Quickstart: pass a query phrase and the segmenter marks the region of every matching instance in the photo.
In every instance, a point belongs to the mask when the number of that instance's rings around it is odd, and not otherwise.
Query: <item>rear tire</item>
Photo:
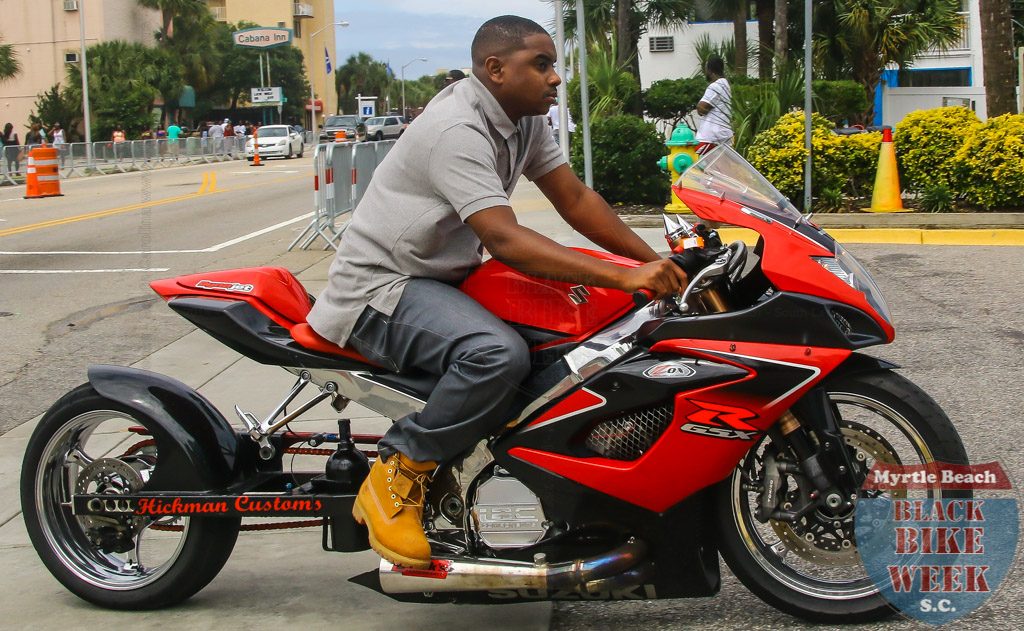
[[[730,478],[720,483],[716,497],[720,552],[731,570],[744,585],[765,602],[789,614],[818,623],[835,624],[865,623],[889,617],[894,611],[865,573],[856,554],[856,541],[838,548],[834,531],[829,540],[814,531],[816,511],[793,526],[773,520],[763,525],[753,517],[751,507],[755,505],[759,494],[743,489],[742,471],[754,472],[758,453],[772,441],[766,436],[747,456]],[[865,452],[863,461],[868,469],[874,461],[895,462],[905,465],[936,461],[961,464],[968,462],[964,446],[954,426],[936,402],[916,385],[891,371],[882,371],[835,377],[824,385],[840,417],[840,424],[849,449]],[[799,527],[815,538],[792,545]],[[873,415],[883,420],[877,427],[867,424],[862,418]],[[965,492],[933,492],[933,497],[963,496]],[[844,531],[853,532],[853,514],[843,522]],[[901,451],[892,445],[910,445]],[[891,433],[882,431],[888,422]]]
[[[78,517],[64,504],[82,484],[90,484],[91,493],[134,493],[140,489],[109,481],[133,478],[106,471],[90,474],[90,466],[100,460],[118,468],[128,463],[140,473],[138,480],[148,479],[159,463],[159,446],[140,447],[142,440],[123,453],[121,444],[110,448],[110,437],[125,440],[103,428],[152,425],[149,418],[99,394],[87,383],[60,398],[45,414],[30,439],[23,463],[20,491],[24,519],[32,544],[49,571],[70,591],[86,601],[107,608],[129,610],[155,609],[176,604],[198,592],[218,574],[230,555],[237,538],[241,519],[233,518],[191,517],[158,524],[149,518],[135,518],[125,541],[134,542],[134,553],[104,550],[89,537],[114,519]],[[171,551],[165,561],[155,565],[148,557],[151,551]],[[179,525],[180,537],[148,534],[160,531],[174,532]],[[147,546],[140,545],[146,535]]]

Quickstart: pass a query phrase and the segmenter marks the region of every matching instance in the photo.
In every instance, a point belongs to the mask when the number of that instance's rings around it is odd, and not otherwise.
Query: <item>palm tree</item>
[[[4,44],[0,43],[0,82],[11,79],[21,72],[21,68],[20,63],[15,52],[12,44]]]
[[[782,64],[786,61],[788,54],[788,4],[787,0],[775,0],[774,29],[774,55],[778,63]]]
[[[612,35],[618,46],[617,60],[624,63],[628,60],[630,73],[639,78],[638,41],[652,27],[662,28],[685,22],[692,15],[695,0],[584,0],[586,27],[590,41],[604,44]],[[575,37],[576,31],[575,2],[567,1],[562,4],[566,37]],[[629,26],[624,30],[623,25]]]
[[[173,21],[176,16],[194,17],[201,12],[210,13],[204,0],[136,0],[141,6],[160,10],[162,26],[157,38],[165,41],[173,38]]]
[[[979,9],[981,20],[983,67],[987,112],[988,118],[1017,111],[1014,97],[1015,79],[1011,9],[1009,0],[979,0]]]
[[[869,120],[873,114],[874,94],[883,70],[890,65],[909,67],[918,55],[930,49],[945,49],[957,41],[961,32],[960,0],[832,0],[832,2],[816,7],[814,25],[815,66],[825,78],[834,79],[851,78],[861,84],[868,98],[869,106],[862,119]]]

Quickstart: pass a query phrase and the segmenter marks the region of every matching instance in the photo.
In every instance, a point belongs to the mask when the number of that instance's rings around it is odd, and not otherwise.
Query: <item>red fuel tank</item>
[[[521,273],[491,258],[469,276],[460,288],[504,321],[564,334],[568,338],[585,338],[634,308],[632,296],[619,290],[587,286],[581,284],[541,279]],[[572,247],[580,253],[625,267],[639,267],[640,262],[606,253]]]

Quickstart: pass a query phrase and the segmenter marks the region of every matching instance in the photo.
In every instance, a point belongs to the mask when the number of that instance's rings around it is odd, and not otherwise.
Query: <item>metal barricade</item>
[[[368,187],[377,167],[394,145],[395,141],[355,143],[324,143],[316,146],[314,154],[314,218],[310,223],[289,246],[287,250],[292,250],[297,244],[303,250],[313,243],[318,236],[326,241],[325,249],[331,247],[338,248],[338,242],[359,202]],[[338,220],[343,218],[342,224],[338,225]]]
[[[314,178],[314,217],[304,230],[298,235],[288,247],[289,251],[301,242],[300,249],[307,249],[319,236],[327,243],[323,248],[332,247],[337,248],[336,242],[343,232],[344,223],[340,230],[336,224],[337,216],[351,211],[351,178],[352,146],[329,144],[316,145],[313,158]]]
[[[353,174],[352,181],[354,185],[354,204],[358,205],[366,191],[373,176],[378,161],[375,143],[360,143],[355,146],[353,161]]]

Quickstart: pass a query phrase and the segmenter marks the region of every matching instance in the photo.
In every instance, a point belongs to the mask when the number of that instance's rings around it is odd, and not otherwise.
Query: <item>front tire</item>
[[[753,514],[760,495],[749,488],[751,477],[756,478],[772,441],[766,436],[747,456],[730,478],[719,484],[716,499],[720,552],[731,570],[744,585],[765,602],[789,614],[818,623],[841,624],[870,622],[890,616],[894,611],[862,568],[853,533],[854,512],[841,519],[812,512],[795,524],[774,520],[762,525]],[[888,370],[835,377],[823,384],[833,404],[847,447],[867,472],[875,462],[909,465],[938,461],[961,464],[968,462],[964,446],[954,426],[936,402],[915,384]],[[931,490],[929,497],[964,495]]]
[[[75,493],[128,494],[138,492],[160,464],[158,445],[131,429],[152,424],[150,419],[98,394],[89,384],[83,384],[57,401],[44,416],[31,437],[24,459],[20,486],[23,514],[30,539],[45,566],[67,589],[88,602],[111,609],[136,610],[161,608],[179,603],[199,591],[215,577],[230,556],[238,535],[240,518],[195,517],[172,520],[125,516],[75,516],[67,504]]]

